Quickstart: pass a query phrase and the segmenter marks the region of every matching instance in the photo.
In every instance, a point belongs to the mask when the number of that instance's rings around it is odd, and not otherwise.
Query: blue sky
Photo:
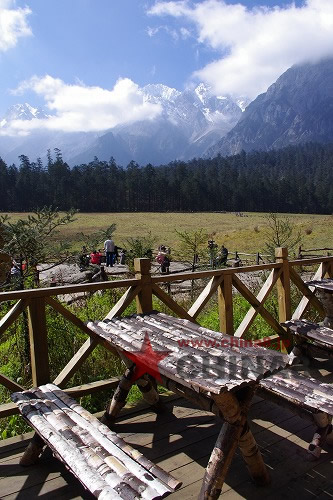
[[[253,98],[268,87],[282,72],[293,64],[308,60],[317,60],[333,53],[333,0],[298,0],[293,2],[281,0],[187,0],[180,1],[126,0],[0,0],[0,25],[5,26],[0,35],[0,118],[11,103],[23,102],[43,106],[56,118],[47,124],[48,128],[75,130],[98,130],[97,119],[89,105],[106,109],[104,113],[105,127],[148,116],[153,119],[159,112],[158,108],[143,102],[138,88],[149,83],[163,83],[181,90],[202,81],[210,85],[217,95],[228,93]],[[11,133],[29,133],[28,129],[16,124]],[[36,125],[30,123],[31,131]]]

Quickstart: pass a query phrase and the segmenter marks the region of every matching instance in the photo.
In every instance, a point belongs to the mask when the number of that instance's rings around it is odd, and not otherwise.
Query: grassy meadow
[[[183,231],[193,231],[201,228],[220,245],[224,243],[230,252],[236,251],[250,253],[256,253],[264,250],[266,221],[263,213],[243,213],[243,216],[237,216],[233,213],[78,213],[74,222],[62,228],[59,235],[59,239],[68,239],[73,242],[73,247],[80,248],[81,244],[78,240],[78,233],[83,232],[88,234],[107,227],[113,223],[117,223],[117,228],[114,234],[115,243],[122,248],[127,238],[146,235],[150,231],[156,239],[156,246],[163,244],[167,245],[174,249],[178,247],[179,243],[175,229]],[[303,248],[317,248],[328,247],[333,248],[333,215],[281,214],[283,217],[288,216],[297,229],[301,231]],[[13,221],[27,216],[27,213],[11,213],[10,215]]]

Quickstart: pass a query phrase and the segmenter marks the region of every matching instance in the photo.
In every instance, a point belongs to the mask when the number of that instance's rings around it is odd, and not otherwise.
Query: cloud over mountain
[[[86,86],[81,82],[73,85],[65,83],[60,79],[47,75],[43,77],[35,76],[28,80],[21,83],[13,93],[17,95],[23,95],[26,91],[31,90],[43,98],[45,102],[45,106],[52,114],[45,119],[17,120],[11,121],[9,125],[1,131],[1,135],[27,135],[33,130],[39,129],[58,130],[68,132],[88,132],[108,130],[118,125],[131,123],[143,120],[151,120],[157,117],[162,111],[161,106],[157,103],[148,102],[136,83],[127,78],[119,79],[111,90],[106,89],[96,86]]]
[[[12,8],[16,4],[11,0],[0,0],[0,52],[4,52],[11,48],[15,47],[19,38],[21,37],[30,36],[32,32],[27,21],[27,18],[31,11],[28,7],[22,8]]]
[[[292,2],[284,7],[271,7],[259,6],[247,8],[245,0],[233,5],[221,0],[205,0],[201,2],[183,0],[166,2],[158,1],[147,13],[157,16],[171,16],[194,24],[197,31],[197,41],[208,46],[221,54],[219,58],[197,71],[193,76],[210,84],[216,93],[245,94],[252,99],[267,89],[279,75],[296,63],[314,62],[326,57],[333,55],[333,0],[305,0],[303,6],[298,7]]]

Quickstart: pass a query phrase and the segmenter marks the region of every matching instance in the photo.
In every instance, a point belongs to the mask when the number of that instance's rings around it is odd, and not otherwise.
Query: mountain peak
[[[182,93],[175,89],[162,84],[148,84],[142,88],[142,91],[148,100],[153,97],[159,100],[160,99],[172,102]]]
[[[7,111],[1,123],[3,122],[7,123],[13,120],[28,120],[46,118],[50,115],[46,114],[44,110],[40,108],[36,108],[27,103],[19,103],[11,106]]]
[[[242,113],[240,108],[230,96],[219,100],[205,83],[201,83],[194,89],[188,89],[181,92],[174,88],[161,84],[150,84],[139,89],[143,98],[147,102],[159,103],[162,113],[153,120],[145,120],[119,125],[109,130],[97,134],[85,133],[83,139],[77,135],[61,132],[56,134],[46,129],[37,130],[23,138],[12,136],[10,145],[6,138],[0,136],[0,154],[9,162],[16,161],[18,154],[30,154],[32,150],[34,156],[44,157],[47,149],[60,148],[69,163],[92,161],[93,156],[97,156],[102,160],[106,160],[112,156],[123,165],[133,159],[139,163],[165,163],[177,159],[186,160],[196,156],[201,156],[205,150],[223,136],[236,124]],[[36,108],[27,103],[13,105],[0,123],[2,130],[9,129],[11,120],[26,120],[45,119],[49,116],[41,109]]]
[[[212,148],[207,151],[207,156],[238,154],[242,150],[248,151],[277,149],[306,142],[316,142],[325,143],[333,141],[333,59],[327,59],[316,63],[308,63],[291,67],[276,80],[269,88],[266,93],[259,95],[246,109],[236,126]]]

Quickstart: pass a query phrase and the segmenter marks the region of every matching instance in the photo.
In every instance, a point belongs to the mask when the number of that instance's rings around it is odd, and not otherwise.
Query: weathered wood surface
[[[143,498],[150,499],[163,497],[178,488],[181,483],[146,458],[139,452],[134,449],[115,433],[111,431],[71,398],[53,384],[48,384],[32,390],[13,394],[12,398],[17,404],[23,416],[36,431],[88,490],[92,492],[96,498],[124,498],[128,499]]]
[[[243,347],[241,342],[228,335],[218,333],[201,327],[189,321],[154,312],[146,315],[135,315],[125,318],[114,318],[108,322],[89,322],[87,326],[103,339],[108,341],[120,351],[136,352],[141,350],[147,332],[152,348],[156,351],[169,351],[169,355],[159,362],[159,372],[164,376],[189,387],[208,393],[218,394],[227,390],[254,382],[286,366],[289,361],[288,357],[278,352],[258,347]]]
[[[331,278],[324,278],[326,279],[316,280],[312,280],[307,282],[306,284],[309,286],[314,287],[319,290],[320,289],[328,293],[333,293],[333,279]]]
[[[219,318],[220,330],[230,335],[234,334],[233,317],[233,301],[232,294],[233,274],[225,274],[224,279],[218,288],[218,302]]]
[[[195,319],[207,303],[220,284],[221,284],[224,278],[224,274],[219,276],[215,276],[211,278],[211,279],[189,310],[187,313]]]
[[[270,402],[256,398],[250,410],[251,426],[255,438],[262,452],[272,478],[272,483],[269,487],[259,488],[251,482],[241,456],[236,454],[230,468],[223,487],[221,499],[232,500],[243,498],[261,500],[321,498],[328,498],[333,493],[332,462],[333,451],[330,447],[316,462],[310,462],[304,459],[308,443],[311,439],[314,427],[305,420],[293,415],[287,410]],[[183,482],[183,486],[168,498],[174,500],[184,500],[198,497],[206,465],[220,429],[220,423],[213,415],[193,407],[183,399],[169,399],[163,395],[163,399],[169,411],[159,416],[140,405],[124,409],[115,427],[116,432],[144,453],[148,457]],[[23,436],[0,441],[0,461],[1,467],[0,496],[7,500],[14,500],[20,498],[52,498],[52,500],[77,499],[87,499],[88,495],[72,474],[67,473],[62,464],[46,449],[37,465],[27,468],[19,467],[19,461],[27,442]]]
[[[119,378],[115,377],[114,378],[92,382],[69,388],[63,390],[65,392],[73,397],[80,397],[97,392],[104,390],[108,390],[117,386],[119,382]],[[4,403],[0,405],[0,418],[4,418],[9,416],[18,414],[19,412],[18,408],[16,404],[11,402],[12,403]],[[15,391],[24,390],[24,388],[21,389],[18,383],[16,389],[14,386],[11,390]]]
[[[32,381],[34,385],[42,384],[50,382],[50,370],[48,352],[48,345],[46,319],[45,308],[45,298],[38,298],[29,302],[28,309],[29,340],[30,344],[30,353],[31,363]]]
[[[284,325],[290,329],[292,333],[304,339],[313,341],[317,344],[323,347],[329,351],[333,351],[333,330],[327,327],[318,325],[319,324],[304,320],[292,320],[284,323]]]
[[[300,406],[309,411],[314,412],[324,412],[333,416],[333,385],[320,382],[313,378],[305,376],[290,369],[284,370],[260,381],[260,387],[269,393],[280,396],[294,404]]]

